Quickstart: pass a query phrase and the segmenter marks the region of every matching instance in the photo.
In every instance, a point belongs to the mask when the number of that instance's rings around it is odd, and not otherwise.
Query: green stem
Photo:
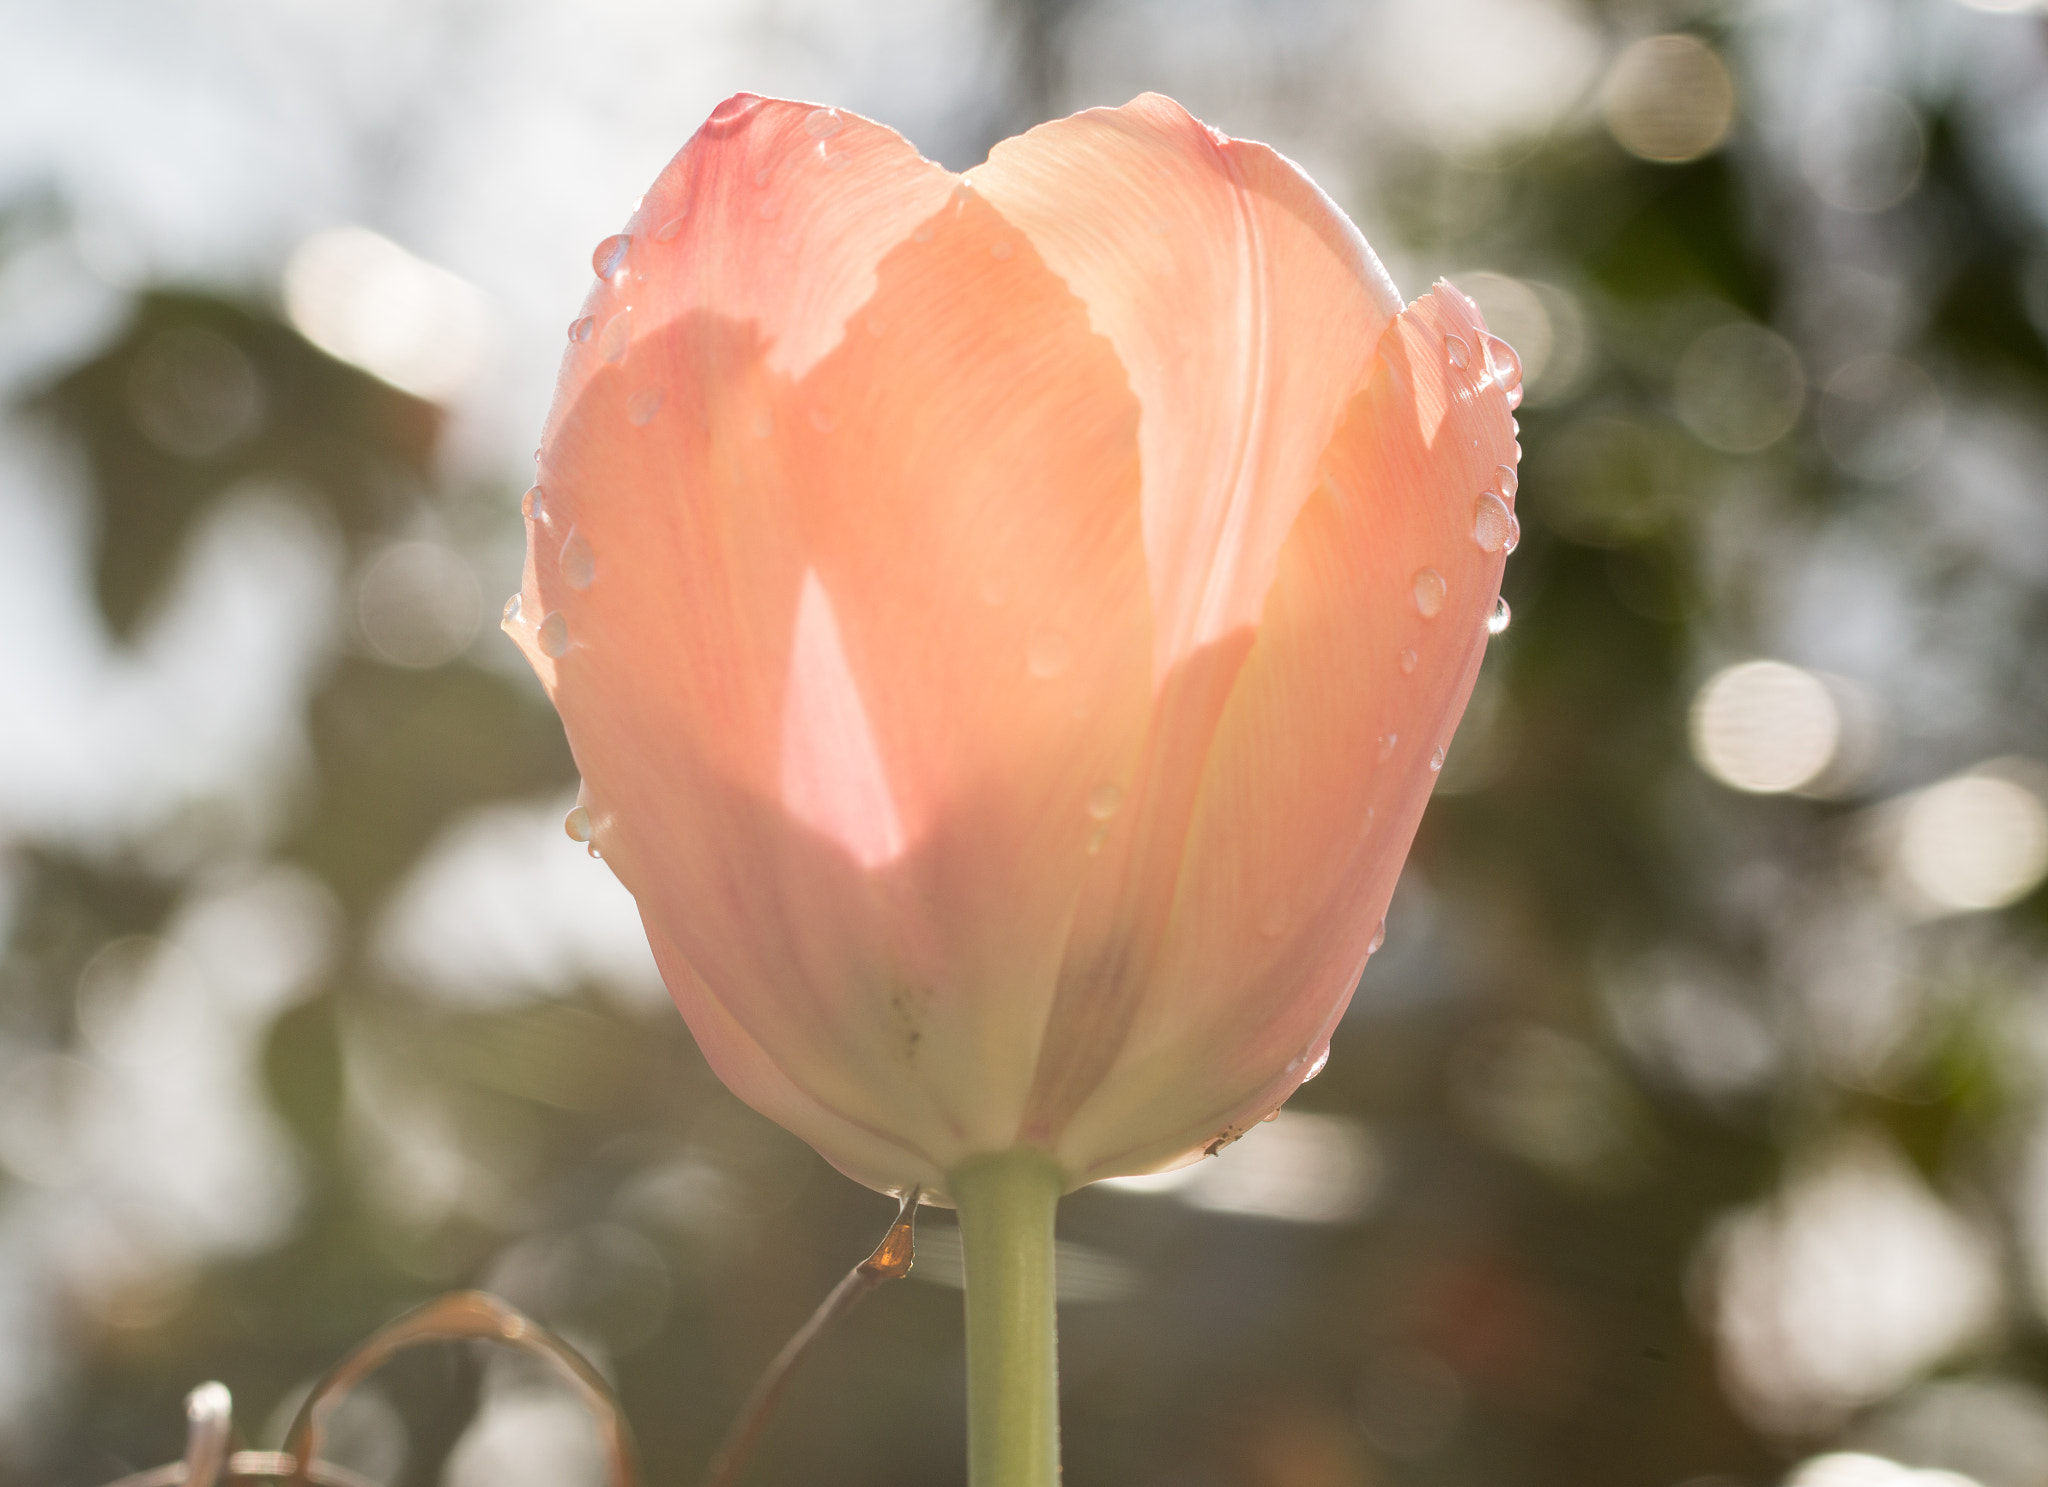
[[[950,1175],[950,1192],[958,1210],[965,1266],[970,1487],[1055,1487],[1060,1477],[1053,1242],[1055,1207],[1066,1182],[1059,1168],[1045,1152],[1022,1147],[971,1160]]]

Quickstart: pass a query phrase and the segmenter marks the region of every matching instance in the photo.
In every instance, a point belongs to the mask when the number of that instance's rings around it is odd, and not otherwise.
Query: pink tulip
[[[1156,94],[1032,129],[965,176],[946,172],[885,127],[833,110],[739,94],[718,108],[597,255],[599,280],[574,326],[542,447],[523,586],[506,620],[559,709],[585,781],[581,825],[635,897],[667,984],[716,1072],[742,1097],[870,1187],[939,1193],[966,1159],[1023,1145],[1049,1152],[1069,1185],[1158,1168],[1235,1137],[1317,1071],[1363,966],[1485,647],[1514,521],[1518,365],[1463,295],[1443,284],[1407,307],[1353,224],[1292,164],[1266,147],[1221,136]]]

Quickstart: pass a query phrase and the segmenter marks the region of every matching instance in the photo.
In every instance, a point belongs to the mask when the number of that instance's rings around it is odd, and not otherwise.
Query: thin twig
[[[707,1468],[702,1487],[734,1487],[771,1413],[798,1366],[824,1332],[874,1290],[909,1273],[913,1259],[913,1221],[921,1190],[913,1189],[902,1199],[901,1211],[877,1248],[837,1284],[806,1323],[792,1336],[764,1371]]]

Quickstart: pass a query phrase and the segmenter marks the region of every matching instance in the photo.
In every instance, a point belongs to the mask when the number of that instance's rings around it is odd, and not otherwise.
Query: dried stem
[[[764,1371],[707,1468],[702,1487],[732,1487],[743,1470],[774,1407],[786,1389],[799,1363],[832,1324],[848,1313],[872,1291],[909,1273],[912,1264],[914,1215],[920,1194],[915,1188],[903,1198],[900,1213],[876,1249],[840,1281],[801,1328],[788,1341]]]

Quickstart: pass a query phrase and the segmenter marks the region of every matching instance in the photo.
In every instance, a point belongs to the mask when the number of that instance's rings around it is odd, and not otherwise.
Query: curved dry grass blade
[[[769,1417],[804,1356],[831,1325],[852,1310],[870,1292],[909,1273],[914,1256],[913,1227],[920,1190],[913,1188],[903,1199],[899,1214],[877,1248],[836,1285],[819,1307],[771,1361],[747,1399],[706,1470],[703,1487],[732,1487],[748,1460]]]
[[[577,1391],[597,1419],[606,1454],[610,1487],[639,1487],[628,1425],[607,1383],[584,1358],[555,1335],[492,1295],[472,1290],[446,1294],[398,1318],[367,1339],[325,1375],[305,1399],[287,1437],[286,1451],[292,1459],[288,1487],[306,1487],[321,1468],[315,1463],[328,1415],[348,1392],[400,1350],[430,1341],[484,1339],[506,1343],[550,1362]]]

